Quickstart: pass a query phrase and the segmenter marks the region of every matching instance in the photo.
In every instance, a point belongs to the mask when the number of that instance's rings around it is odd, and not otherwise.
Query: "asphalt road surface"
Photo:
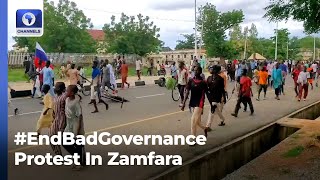
[[[12,109],[9,110],[9,178],[15,180],[30,179],[37,180],[66,179],[70,180],[89,179],[147,179],[167,170],[173,166],[106,166],[110,157],[106,156],[108,152],[119,152],[120,154],[135,155],[148,154],[154,150],[156,154],[171,155],[178,154],[182,156],[184,162],[211,149],[278,119],[300,108],[319,100],[320,96],[318,87],[311,91],[307,101],[298,103],[294,97],[291,78],[288,77],[286,87],[286,95],[281,97],[280,101],[274,100],[274,91],[270,88],[268,89],[267,100],[259,101],[254,100],[256,99],[255,87],[253,91],[255,95],[253,101],[255,108],[255,115],[251,117],[249,111],[244,113],[240,110],[238,119],[229,115],[234,110],[236,99],[234,94],[226,105],[223,113],[226,119],[226,127],[218,127],[219,118],[215,116],[215,121],[212,126],[213,131],[209,133],[207,144],[203,146],[188,147],[188,145],[180,146],[139,146],[133,145],[127,146],[123,145],[117,146],[86,146],[86,151],[92,154],[100,154],[103,158],[103,166],[91,166],[86,168],[79,172],[73,172],[69,166],[28,166],[24,165],[14,166],[14,152],[23,152],[34,155],[41,154],[52,153],[50,146],[17,146],[13,144],[14,135],[18,132],[34,132],[42,107],[37,99],[19,99],[13,100],[14,105],[20,109],[20,115],[16,116],[12,115]],[[119,103],[110,102],[110,106],[107,112],[103,105],[99,105],[100,113],[92,114],[93,106],[88,105],[89,97],[85,97],[82,103],[85,127],[85,131],[88,133],[95,131],[104,132],[108,132],[112,134],[137,135],[190,135],[190,119],[191,115],[188,109],[182,112],[178,106],[179,102],[174,102],[171,98],[171,92],[163,88],[156,86],[146,86],[127,89],[119,92],[119,95],[124,97],[130,101],[124,104],[122,110]],[[208,107],[206,107],[202,119],[202,123],[206,122],[208,114]],[[234,84],[228,84],[228,90],[230,95]],[[198,129],[198,134],[203,134],[202,130]],[[47,129],[42,132],[47,135]]]

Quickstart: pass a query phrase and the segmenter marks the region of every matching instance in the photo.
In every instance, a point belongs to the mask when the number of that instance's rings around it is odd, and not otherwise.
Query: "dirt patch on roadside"
[[[295,125],[293,126],[301,125],[304,127],[283,141],[279,144],[260,156],[226,177],[225,179],[242,179],[246,180],[251,179],[275,179],[279,180],[290,179],[320,179],[320,121],[312,121],[308,120],[300,121],[295,122],[288,122],[288,125]]]

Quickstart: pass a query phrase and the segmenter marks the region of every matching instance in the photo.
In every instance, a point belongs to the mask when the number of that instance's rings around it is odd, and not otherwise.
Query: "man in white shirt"
[[[181,99],[181,105],[180,103],[179,107],[182,107],[184,100],[184,96],[185,88],[187,84],[188,80],[188,73],[186,67],[185,69],[185,65],[184,62],[180,62],[179,65],[179,69],[177,70],[178,86],[179,91]]]
[[[160,63],[158,60],[156,66],[157,71],[157,75],[160,76],[161,72],[160,74],[161,71],[161,68]]]
[[[310,74],[313,79],[315,78],[318,67],[317,63],[316,62],[312,62],[314,63],[311,65],[312,70],[313,68],[313,72],[314,73]]]
[[[272,82],[271,77],[274,66],[275,65],[271,62],[269,62],[268,66],[267,64],[268,78],[268,83],[271,87],[272,86]]]
[[[137,59],[136,62],[136,70],[138,78],[138,80],[141,80],[140,74],[141,76],[141,71],[142,63],[140,59]]]
[[[303,67],[303,71],[301,71],[298,77],[297,84],[298,82],[299,88],[299,94],[298,101],[301,101],[302,93],[304,90],[304,97],[303,95],[304,101],[305,101],[308,94],[308,77],[310,77],[310,75],[308,71],[307,73],[307,68],[305,67]]]

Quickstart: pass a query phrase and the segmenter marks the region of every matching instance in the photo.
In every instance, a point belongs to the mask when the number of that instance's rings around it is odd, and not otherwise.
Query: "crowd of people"
[[[262,100],[260,95],[263,89],[263,100],[267,99],[267,91],[268,87],[273,87],[275,94],[275,99],[280,101],[280,95],[285,95],[285,84],[287,76],[290,74],[294,82],[294,90],[296,94],[297,101],[306,100],[308,95],[309,87],[313,88],[314,80],[316,87],[320,71],[317,62],[309,63],[287,61],[283,62],[271,61],[257,62],[259,61],[233,61],[226,65],[222,64],[210,65],[208,69],[211,75],[206,78],[203,72],[204,65],[195,60],[191,67],[187,67],[184,62],[180,62],[177,68],[174,62],[170,65],[166,62],[168,70],[167,75],[176,79],[178,84],[181,100],[180,106],[182,111],[184,111],[189,98],[189,108],[192,113],[191,122],[191,134],[197,136],[197,127],[201,127],[206,137],[210,131],[214,116],[219,116],[220,120],[219,126],[225,126],[225,120],[223,109],[229,98],[227,90],[228,79],[235,84],[231,94],[237,94],[237,100],[234,111],[231,115],[237,117],[242,104],[245,112],[249,104],[251,115],[255,114],[252,99],[253,95],[252,86],[257,85],[257,101]],[[78,95],[78,91],[82,88],[86,79],[83,67],[77,66],[73,63],[69,62],[66,67],[62,67],[60,76],[64,76],[70,79],[68,88],[63,81],[54,83],[54,74],[50,61],[46,61],[44,67],[42,67],[43,62],[39,62],[39,66],[36,68],[35,75],[30,77],[34,81],[33,96],[37,93],[39,97],[43,97],[43,110],[39,118],[36,129],[40,136],[43,128],[49,128],[49,135],[51,136],[61,132],[72,132],[76,135],[80,134],[84,135],[84,127],[81,103],[82,98]],[[101,94],[106,87],[112,90],[113,94],[117,94],[116,74],[120,71],[122,82],[122,89],[126,83],[129,89],[130,85],[127,81],[128,73],[128,66],[123,58],[119,57],[117,61],[115,70],[109,60],[94,60],[92,67],[92,72],[90,104],[94,104],[94,109],[93,114],[99,112],[97,104],[103,103],[108,111],[108,104],[101,98]],[[84,164],[84,147],[75,144],[70,146],[62,146],[71,154],[78,153],[81,157],[81,166],[72,167],[76,170],[81,169]],[[210,107],[206,125],[201,124],[201,119],[205,102],[206,97]],[[141,59],[136,61],[136,68],[137,74],[139,81],[142,67]],[[52,149],[57,156],[62,154],[60,146],[52,145]],[[17,108],[14,108],[16,114]]]
[[[33,96],[37,89],[40,89],[39,97],[43,98],[42,105],[43,103],[43,109],[38,121],[36,128],[39,136],[44,128],[49,128],[49,136],[55,135],[59,132],[70,132],[75,134],[73,135],[85,135],[81,103],[82,97],[77,93],[83,86],[84,81],[88,79],[84,76],[83,68],[80,66],[76,67],[75,63],[68,62],[66,67],[60,69],[62,74],[69,79],[69,86],[66,87],[65,82],[58,82],[54,83],[54,73],[52,67],[50,67],[51,61],[46,61],[44,67],[40,66],[44,63],[40,62],[38,67],[32,80],[36,81]],[[92,113],[98,113],[97,103],[103,103],[108,111],[108,105],[101,97],[102,90],[105,90],[105,86],[116,94],[117,92],[117,87],[115,79],[115,73],[112,66],[107,59],[99,61],[95,60],[92,66],[91,96],[91,100],[89,104],[93,104],[95,109]],[[76,144],[73,145],[63,146],[64,149],[72,155],[76,153],[80,156],[80,161],[81,165],[71,167],[75,170],[81,170],[85,164],[84,147]],[[123,86],[126,84],[130,86],[126,81],[128,74],[128,66],[123,58],[121,61],[121,67],[117,70],[121,71]],[[61,146],[51,145],[53,152],[57,155],[62,155]],[[12,104],[9,98],[8,102],[11,106]]]
[[[280,95],[285,95],[285,87],[287,76],[290,75],[294,82],[294,90],[296,94],[297,101],[306,100],[308,95],[309,87],[313,90],[314,80],[317,87],[320,71],[320,69],[317,62],[310,63],[306,62],[282,61],[283,62],[273,61],[238,61],[236,60],[225,65],[219,64],[209,66],[210,75],[206,80],[202,71],[203,69],[199,63],[192,64],[191,72],[195,73],[185,74],[187,69],[184,63],[180,63],[177,73],[178,84],[180,95],[182,100],[181,109],[184,111],[187,98],[191,92],[189,106],[192,112],[191,123],[191,135],[197,135],[196,131],[197,127],[202,128],[206,137],[211,130],[211,126],[214,115],[218,115],[221,121],[219,126],[225,126],[225,118],[222,112],[228,98],[228,94],[226,86],[227,79],[236,83],[231,93],[237,95],[237,100],[234,111],[231,115],[237,117],[243,103],[244,112],[247,111],[247,107],[249,104],[250,111],[250,115],[254,115],[254,108],[252,100],[254,94],[252,90],[256,85],[257,93],[256,101],[261,101],[261,93],[263,89],[263,100],[267,100],[267,90],[269,86],[274,89],[275,99],[280,101]],[[205,99],[207,97],[210,107],[210,109],[206,125],[202,125],[201,120]]]

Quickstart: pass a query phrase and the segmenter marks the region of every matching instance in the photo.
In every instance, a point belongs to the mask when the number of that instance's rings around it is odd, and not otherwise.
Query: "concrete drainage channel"
[[[292,134],[296,132],[300,128],[288,127],[277,124],[277,121],[272,123],[245,135],[231,141],[194,158],[184,163],[184,165],[179,167],[174,167],[151,179],[158,180],[200,180],[198,179],[204,180],[221,179],[262,154],[270,149],[285,139]],[[320,100],[298,111],[293,113],[286,117],[287,118],[316,120],[320,120]]]
[[[287,117],[292,118],[299,119],[316,120],[320,120],[320,101],[315,103],[314,103],[306,107],[305,107],[299,111],[292,114]]]
[[[184,165],[180,167],[176,167],[172,168],[165,172],[155,177],[150,178],[156,180],[185,180],[190,179],[194,180],[205,179],[221,179],[227,175],[227,174],[231,173],[260,155],[273,147],[298,130],[298,128],[287,127],[281,126],[276,123],[272,123],[259,129],[255,131],[238,138],[232,141],[198,156],[191,160],[184,163]]]

